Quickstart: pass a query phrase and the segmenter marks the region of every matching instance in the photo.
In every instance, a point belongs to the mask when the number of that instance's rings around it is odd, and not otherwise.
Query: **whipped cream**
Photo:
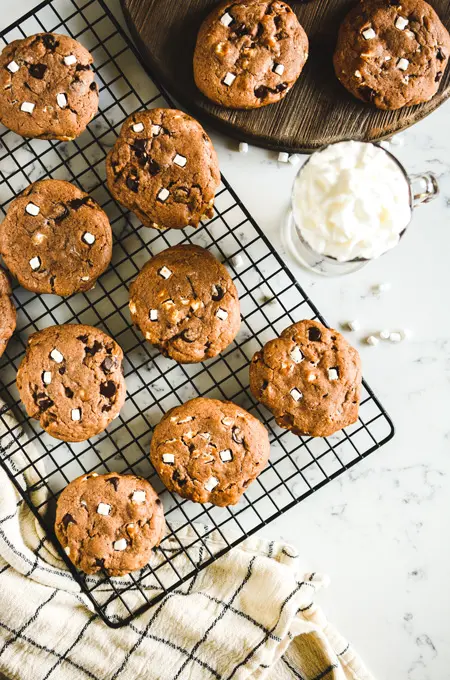
[[[303,238],[316,253],[332,257],[345,263],[356,258],[375,259],[398,244],[401,232],[409,225],[411,217],[410,190],[409,184],[402,170],[393,158],[381,148],[369,143],[346,141],[331,145],[313,154],[301,170],[295,181],[292,200],[295,220]]]

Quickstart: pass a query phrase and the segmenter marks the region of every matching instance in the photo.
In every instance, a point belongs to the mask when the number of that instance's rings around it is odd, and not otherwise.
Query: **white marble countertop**
[[[330,620],[351,640],[379,680],[449,680],[450,656],[448,610],[450,603],[450,348],[450,319],[448,297],[450,293],[450,135],[450,102],[426,119],[396,138],[402,144],[391,147],[410,172],[432,170],[440,177],[441,195],[431,204],[418,208],[411,227],[398,249],[347,278],[324,279],[305,272],[286,256],[287,264],[332,326],[356,317],[362,324],[362,331],[349,337],[361,350],[365,377],[393,418],[397,432],[394,440],[263,530],[267,536],[284,539],[298,546],[313,569],[331,574],[332,587],[321,597]],[[283,252],[281,234],[295,168],[277,162],[276,154],[252,147],[247,155],[236,153],[236,142],[214,134],[222,171],[279,252]],[[374,348],[359,343],[360,337],[383,328],[411,328],[414,337],[399,345],[384,343]],[[34,0],[2,3],[3,28],[39,3]],[[374,297],[370,287],[381,282],[391,282],[391,291]],[[108,4],[122,22],[117,0],[111,0]]]

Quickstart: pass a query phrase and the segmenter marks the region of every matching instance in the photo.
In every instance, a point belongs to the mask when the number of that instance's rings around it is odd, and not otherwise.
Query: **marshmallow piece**
[[[183,424],[192,421],[194,419],[193,416],[189,416],[183,419],[179,420],[177,424]]]
[[[47,385],[51,384],[52,380],[52,375],[50,371],[44,371],[42,375],[42,380],[45,385]]]
[[[373,291],[375,294],[379,294],[384,292],[388,292],[391,288],[391,283],[387,282],[384,282],[373,287]]]
[[[127,546],[127,540],[123,538],[118,540],[113,543],[113,547],[115,551],[122,551],[126,550]]]
[[[87,502],[83,500],[81,500],[80,502],[80,506],[81,505],[85,507],[87,507]]]
[[[228,427],[232,426],[234,423],[234,419],[230,417],[223,417],[221,421],[223,425],[227,426]]]
[[[158,194],[157,198],[162,202],[165,202],[169,196],[170,194],[169,190],[166,188],[162,188]]]
[[[63,93],[58,93],[56,99],[57,99],[57,103],[60,108],[64,108],[67,107],[67,103],[68,103],[66,95]]]
[[[228,72],[222,82],[227,86],[231,86],[236,78],[236,76],[230,72]]]
[[[375,336],[371,335],[366,338],[366,343],[371,346],[375,346],[379,344],[379,339]]]
[[[81,409],[77,408],[71,410],[71,417],[72,421],[77,422],[81,420]]]
[[[228,13],[226,13],[221,17],[220,22],[221,24],[227,27],[233,22],[233,17]]]
[[[372,39],[376,37],[376,34],[374,30],[370,27],[362,32],[363,37],[367,40],[368,40]]]
[[[283,64],[276,64],[273,69],[273,72],[280,76],[283,75],[285,68]]]
[[[27,213],[33,216],[37,216],[38,215],[40,211],[40,207],[30,202],[31,203],[28,203],[25,209]]]
[[[233,458],[232,451],[229,449],[225,450],[223,450],[219,452],[219,455],[223,463],[224,462],[228,462],[232,460]]]
[[[362,79],[362,76],[361,72],[357,69],[356,71],[355,69],[354,76],[357,77],[355,78]]]
[[[409,64],[409,60],[405,58],[400,58],[397,62],[397,68],[400,70],[404,71],[408,68]]]
[[[85,232],[82,237],[82,239],[85,243],[89,245],[93,245],[94,244],[96,239],[94,235],[89,232]]]
[[[409,20],[404,17],[400,16],[398,16],[395,22],[395,27],[400,30],[404,30],[407,25],[408,25],[409,21]]]
[[[163,463],[168,464],[174,464],[175,460],[175,458],[174,454],[168,453],[166,453],[162,455],[162,459]]]
[[[135,133],[139,133],[144,131],[144,125],[142,122],[138,122],[133,125],[132,128]]]
[[[248,143],[244,142],[241,142],[239,145],[239,152],[244,154],[248,153],[249,147]]]
[[[133,492],[131,499],[133,502],[140,503],[144,503],[146,500],[146,492],[142,490],[137,490]]]
[[[35,271],[39,269],[41,265],[41,261],[39,257],[37,256],[31,259],[30,259],[29,263],[32,270]]]
[[[177,155],[175,156],[173,162],[180,167],[184,168],[186,165],[187,161],[186,157],[183,156],[179,154],[175,154]]]
[[[355,332],[359,330],[360,328],[360,324],[358,320],[351,320],[353,321],[348,321],[346,325],[348,330]]]
[[[304,355],[303,354],[298,346],[295,346],[291,351],[290,353],[290,357],[292,361],[296,364],[297,364],[301,363],[304,359]]]
[[[399,331],[401,333],[402,337],[403,340],[410,339],[412,336],[412,331],[409,329],[401,329],[403,330]]]
[[[337,369],[335,368],[331,368],[329,369],[328,370],[328,377],[330,381],[335,381],[339,379],[339,373]]]
[[[109,504],[103,503],[99,503],[98,507],[97,508],[97,513],[104,516],[108,516],[110,513],[111,507]]]
[[[285,152],[280,152],[278,155],[278,161],[283,163],[287,163],[289,160],[289,154]]]
[[[151,309],[149,313],[149,320],[153,322],[158,320],[158,310],[156,309]]]
[[[209,492],[211,492],[219,483],[218,479],[214,477],[210,477],[206,483],[205,482],[204,488]]]
[[[81,280],[85,282],[89,281],[90,279],[90,277],[88,276],[85,276],[81,277]]]
[[[402,341],[403,339],[401,333],[397,332],[392,332],[391,334],[390,332],[389,340],[394,343],[398,343]]]
[[[20,66],[13,60],[7,65],[7,69],[12,73],[16,73],[19,70]]]
[[[382,340],[388,340],[390,337],[390,331],[386,329],[380,331],[379,335]]]
[[[301,391],[296,388],[293,388],[290,392],[291,396],[296,402],[300,401],[303,397],[303,395]]]
[[[64,358],[61,352],[55,348],[50,352],[50,358],[56,362],[57,363],[62,363],[64,359]]]
[[[394,146],[403,146],[404,142],[404,138],[402,135],[398,135],[398,134],[391,138],[390,143]]]
[[[71,550],[69,546],[68,545],[65,549],[64,548],[65,552],[69,557],[70,555]]]
[[[301,155],[299,154],[291,154],[289,158],[289,163],[294,166],[298,165],[301,161]]]
[[[168,267],[164,266],[159,270],[158,274],[165,279],[169,279],[172,274],[172,272]]]
[[[77,59],[76,56],[71,54],[64,57],[64,61],[65,65],[70,66],[74,65],[77,63]]]
[[[227,319],[228,317],[228,312],[225,310],[221,308],[220,307],[216,313],[216,317],[223,321]]]
[[[230,262],[233,267],[237,269],[238,268],[240,268],[243,264],[244,261],[243,260],[242,256],[239,254],[237,254],[231,258]]]
[[[23,102],[21,105],[20,110],[24,112],[31,113],[29,114],[33,113],[35,106],[35,104],[30,102]]]
[[[207,432],[203,432],[205,433],[198,433],[198,436],[208,441],[211,437],[211,434]]]
[[[160,133],[162,128],[158,125],[152,125],[151,128],[151,132],[152,136],[158,136]]]

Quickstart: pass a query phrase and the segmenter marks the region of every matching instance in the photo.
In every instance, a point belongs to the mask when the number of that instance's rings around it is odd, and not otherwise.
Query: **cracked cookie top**
[[[5,47],[0,56],[0,120],[5,126],[24,137],[65,140],[72,140],[80,135],[97,112],[99,99],[98,90],[91,67],[93,59],[89,52],[77,41],[67,36],[50,33],[42,33],[23,39],[14,41]]]
[[[253,357],[250,367],[250,388],[255,397],[272,412],[279,426],[290,430],[296,435],[327,436],[355,422],[358,417],[361,383],[361,368],[359,354],[339,332],[327,328],[317,321],[305,320],[292,325],[283,331],[280,337],[270,341]]]
[[[120,576],[144,567],[150,560],[152,548],[159,544],[163,535],[165,523],[162,503],[148,481],[139,477],[114,473],[102,475],[93,473],[79,477],[71,482],[62,492],[58,499],[56,515],[55,532],[58,539],[73,564],[85,573],[92,574],[103,570],[111,576]]]
[[[237,290],[226,268],[208,251],[198,246],[190,245],[179,245],[163,251],[148,261],[130,287],[130,310],[133,322],[140,328],[146,339],[166,355],[181,363],[199,362],[217,355],[233,341],[240,327],[240,308]]]
[[[47,328],[30,336],[26,353],[17,373],[17,385],[22,401],[29,416],[39,420],[41,427],[54,437],[69,442],[83,441],[103,431],[118,414],[124,402],[126,389],[122,369],[123,352],[117,343],[100,330],[86,325],[67,324]]]
[[[96,280],[108,267],[112,254],[112,234],[109,221],[105,213],[95,201],[75,186],[63,180],[42,180],[31,185],[16,199],[9,206],[6,218],[0,226],[0,251],[8,268],[24,288],[37,293],[52,293],[64,296],[91,289]]]
[[[155,429],[152,440],[150,456],[153,466],[168,489],[195,502],[225,506],[237,503],[252,481],[262,472],[268,461],[270,449],[268,434],[262,423],[242,408],[230,402],[222,402],[214,399],[196,398],[167,412]]]
[[[10,282],[6,274],[3,269],[0,269],[0,358],[3,354],[9,340],[13,334],[16,327],[16,310],[11,298],[12,291]]]
[[[289,6],[279,0],[244,0],[238,3],[227,0],[218,5],[201,26],[194,55],[194,77],[197,86],[205,96],[219,105],[239,109],[252,109],[277,102],[285,96],[296,82],[308,57],[308,39],[295,14]]]
[[[215,193],[220,183],[220,175],[217,156],[210,139],[198,122],[181,111],[160,108],[136,113],[125,121],[115,145],[108,155],[106,162],[108,186],[114,198],[137,215],[144,225],[158,229],[171,228],[197,227],[201,219],[212,218]]]
[[[337,46],[334,56],[334,64],[336,75],[341,82],[354,96],[379,108],[391,110],[414,105],[430,100],[438,90],[440,81],[447,65],[450,52],[450,36],[432,7],[423,0],[382,0],[362,0],[349,13],[340,27]]]

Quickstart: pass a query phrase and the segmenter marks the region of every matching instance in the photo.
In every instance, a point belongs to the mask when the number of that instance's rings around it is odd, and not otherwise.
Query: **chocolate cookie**
[[[5,47],[0,56],[0,122],[10,129],[24,137],[65,140],[72,140],[80,135],[97,112],[99,99],[98,90],[91,67],[93,60],[91,55],[80,43],[68,36],[49,33],[42,33],[23,39],[14,41]]]
[[[42,428],[55,438],[70,442],[83,441],[103,431],[118,414],[124,402],[126,389],[121,367],[123,354],[119,345],[101,330],[85,325],[66,324],[47,328],[30,336],[26,353],[17,373],[17,385],[22,401],[29,416],[39,420]]]
[[[162,353],[181,363],[199,362],[217,355],[233,341],[240,327],[240,306],[236,288],[226,268],[208,251],[195,245],[179,245],[163,251],[148,261],[130,287],[130,310],[133,322],[139,327],[147,340],[159,348]]]
[[[162,503],[148,481],[139,477],[114,473],[99,475],[94,473],[76,478],[64,489],[58,499],[56,515],[55,532],[58,539],[73,564],[88,575],[104,570],[111,576],[121,576],[144,567],[150,560],[152,549],[160,543],[163,535],[165,523]]]
[[[3,355],[9,340],[13,334],[16,327],[16,310],[11,298],[12,292],[11,286],[8,278],[3,269],[0,269],[0,357]]]
[[[334,56],[334,65],[337,77],[346,88],[359,99],[372,103],[378,108],[391,110],[414,105],[430,100],[438,90],[440,81],[447,65],[450,52],[450,36],[432,7],[423,0],[386,1],[382,0],[361,0],[347,16],[340,28],[337,46]]]
[[[137,215],[144,225],[158,229],[192,226],[197,227],[201,219],[213,217],[214,194],[221,182],[217,156],[210,139],[197,121],[180,111],[168,109],[154,109],[135,113],[125,121],[118,139],[106,160],[108,186],[114,198]]]
[[[246,411],[233,403],[204,398],[196,398],[167,412],[155,429],[152,440],[150,456],[153,466],[168,489],[195,502],[224,506],[236,504],[251,482],[262,472],[268,461],[270,450],[268,434],[262,423]]]
[[[0,226],[0,251],[8,268],[24,288],[37,293],[52,293],[65,296],[92,288],[96,280],[109,265],[112,254],[112,234],[109,221],[105,213],[95,201],[75,186],[63,180],[42,180],[31,185],[16,199],[11,202],[5,219]]]
[[[361,370],[359,354],[336,330],[326,328],[317,321],[304,320],[292,325],[283,331],[279,338],[269,341],[253,358],[250,367],[250,388],[256,398],[272,412],[279,426],[291,430],[294,434],[321,437],[327,436],[355,422],[358,416],[361,382]]]
[[[292,9],[285,3],[278,0],[246,0],[239,2],[225,0],[216,7],[201,26],[194,55],[194,77],[197,86],[206,97],[220,105],[236,109],[253,109],[277,102],[285,96],[296,82],[308,57],[308,38]]]

